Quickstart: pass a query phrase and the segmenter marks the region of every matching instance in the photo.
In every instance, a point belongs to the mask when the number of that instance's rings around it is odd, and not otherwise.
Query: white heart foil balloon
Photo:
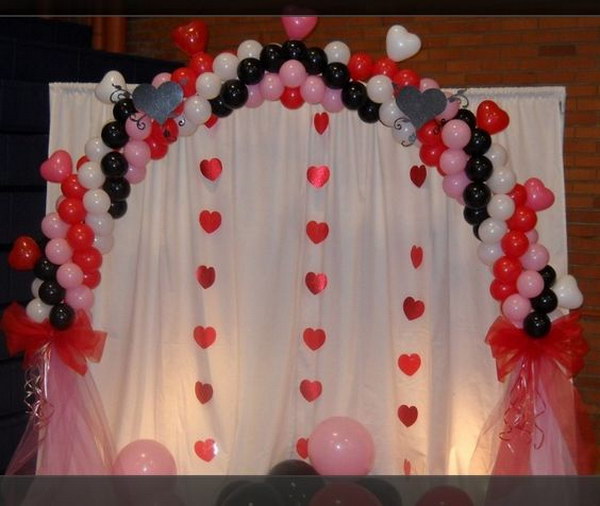
[[[563,308],[570,309],[578,309],[583,303],[583,296],[578,286],[576,279],[571,275],[567,274],[558,279],[552,287],[552,289],[555,293],[558,299],[558,305]]]
[[[106,73],[101,81],[95,88],[95,95],[102,103],[109,104],[115,103],[122,98],[125,98],[123,93],[127,91],[125,79],[121,73],[113,70]]]
[[[401,25],[394,25],[388,29],[386,40],[386,51],[389,58],[394,61],[397,62],[405,60],[417,54],[421,48],[421,41],[418,36],[407,31],[406,28]]]

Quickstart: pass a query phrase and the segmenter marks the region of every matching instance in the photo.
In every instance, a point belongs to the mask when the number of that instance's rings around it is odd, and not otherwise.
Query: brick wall
[[[368,52],[375,58],[385,56],[385,36],[390,25],[398,23],[422,37],[423,49],[406,65],[423,75],[433,77],[444,87],[474,86],[563,85],[567,88],[565,147],[566,192],[570,272],[576,276],[585,297],[584,324],[587,338],[592,346],[585,368],[576,380],[585,400],[591,407],[597,439],[600,443],[600,253],[600,79],[600,17],[367,17],[345,18],[320,18],[316,31],[305,41],[309,45],[324,46],[333,40],[343,40],[352,49]],[[286,37],[279,17],[203,17],[209,28],[208,52],[215,54],[227,49],[235,49],[245,39],[255,39],[263,44],[284,41]],[[128,21],[128,53],[186,62],[186,56],[173,46],[169,31],[190,19],[173,17],[169,18],[133,18]]]

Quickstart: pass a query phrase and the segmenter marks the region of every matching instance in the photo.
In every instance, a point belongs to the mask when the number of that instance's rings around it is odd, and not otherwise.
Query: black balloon
[[[113,201],[108,209],[108,213],[115,219],[121,218],[126,214],[128,206],[126,200],[121,200],[119,201]]]
[[[367,96],[366,86],[358,81],[350,81],[343,87],[341,95],[341,99],[344,104],[348,109],[355,110],[359,108],[365,101],[368,97]]]
[[[550,332],[551,328],[551,321],[547,314],[536,311],[533,311],[526,316],[523,323],[523,328],[528,335],[533,338],[542,338]]]
[[[313,75],[317,75],[323,73],[328,63],[328,59],[326,54],[322,48],[316,47],[312,47],[307,50],[305,59],[302,62],[308,74]]]
[[[465,189],[463,193],[463,199],[466,206],[473,208],[479,208],[484,207],[488,204],[491,197],[491,192],[485,183],[470,183]]]
[[[558,300],[556,294],[549,288],[545,288],[540,295],[534,298],[530,299],[533,310],[543,313],[549,313],[553,311],[557,308],[558,304]]]
[[[266,71],[274,73],[278,72],[280,68],[285,61],[283,54],[282,49],[279,45],[273,44],[268,44],[262,48],[260,55],[260,61]]]
[[[128,134],[126,133],[124,125],[116,121],[111,121],[102,127],[101,137],[105,145],[113,149],[120,149],[128,142],[129,138]]]
[[[51,325],[57,329],[64,330],[71,326],[74,320],[75,316],[75,312],[72,307],[65,303],[60,303],[53,306],[50,311],[49,320]]]
[[[357,480],[356,484],[366,489],[376,496],[382,506],[402,506],[401,496],[395,486],[391,483],[383,479],[371,477],[365,477]]]
[[[293,504],[296,506],[308,506],[312,498],[318,490],[325,486],[325,482],[319,475],[313,466],[304,461],[295,459],[291,459],[280,462],[272,467],[266,480],[266,482],[276,490],[284,500],[286,504]],[[303,479],[293,479],[299,476],[303,476]]]
[[[280,497],[278,493],[269,485],[262,483],[248,483],[234,489],[224,500],[221,504],[224,506],[247,506],[250,504],[257,506],[284,506],[285,502]]]
[[[463,211],[464,220],[471,225],[478,225],[486,219],[489,218],[489,215],[486,207],[474,208],[466,206]]]
[[[262,80],[265,70],[259,59],[253,58],[244,58],[238,65],[237,74],[241,82],[247,85],[251,85],[258,84]]]
[[[491,145],[491,137],[489,133],[484,130],[477,128],[473,129],[471,138],[468,144],[464,147],[464,151],[468,154],[472,156],[476,156],[485,154],[489,149]]]
[[[102,157],[100,165],[105,176],[110,178],[123,177],[127,173],[128,167],[128,163],[124,156],[119,152],[115,151],[111,151]]]
[[[40,286],[38,292],[39,298],[46,304],[50,305],[54,305],[59,303],[65,298],[66,291],[57,281],[51,280],[45,280]]]
[[[224,82],[221,88],[220,95],[223,99],[224,104],[231,109],[236,109],[242,107],[246,102],[248,98],[248,90],[245,84],[235,78]]]
[[[459,110],[453,119],[461,120],[468,124],[471,130],[475,129],[476,125],[476,117],[472,112],[467,109],[459,109]]]
[[[322,76],[325,83],[329,88],[335,89],[339,89],[343,88],[350,79],[350,73],[346,65],[342,63],[338,62],[334,62],[328,64],[325,69]]]
[[[316,475],[320,474],[311,465],[304,461],[296,459],[291,459],[280,462],[271,468],[268,474],[273,475],[295,476],[300,475]]]
[[[376,123],[379,119],[379,111],[381,104],[374,102],[367,97],[362,105],[358,109],[358,115],[363,122],[370,123]]]
[[[556,279],[556,272],[554,268],[547,264],[544,268],[538,271],[544,280],[544,284],[546,288],[550,288],[554,283]]]
[[[120,123],[125,123],[128,118],[132,115],[136,113],[137,111],[131,98],[125,98],[120,100],[114,105],[113,110],[113,115],[116,121]]]
[[[43,280],[55,280],[57,271],[59,266],[55,264],[50,261],[43,255],[36,263],[33,270],[35,276]]]
[[[292,59],[297,60],[301,62],[306,59],[307,54],[307,50],[306,46],[302,41],[296,40],[288,40],[283,43],[281,48],[284,60],[288,60]]]
[[[482,155],[480,156],[472,156],[467,162],[465,169],[465,173],[470,180],[474,182],[485,182],[492,174],[493,170],[493,166],[490,160]]]
[[[233,111],[233,109],[227,106],[224,101],[223,97],[219,95],[216,98],[208,100],[211,106],[212,113],[216,116],[220,118],[226,117],[230,115]]]
[[[111,200],[111,202],[120,201],[126,200],[129,197],[131,189],[130,183],[124,178],[109,178],[105,180],[102,189],[107,193]]]

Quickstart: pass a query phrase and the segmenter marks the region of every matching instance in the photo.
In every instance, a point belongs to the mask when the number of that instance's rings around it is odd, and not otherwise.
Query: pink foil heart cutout
[[[541,180],[537,178],[531,178],[524,182],[524,185],[527,195],[526,205],[535,211],[541,211],[550,208],[555,200],[555,196],[551,190],[547,188]]]
[[[69,153],[63,150],[57,150],[45,161],[40,165],[40,175],[47,181],[56,183],[60,183],[62,182],[71,175],[73,167],[72,159]]]

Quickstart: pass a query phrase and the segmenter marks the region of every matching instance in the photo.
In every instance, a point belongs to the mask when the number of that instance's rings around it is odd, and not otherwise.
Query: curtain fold
[[[313,126],[313,116],[323,108],[306,104],[290,112],[277,103],[266,103],[257,109],[244,108],[172,146],[166,158],[149,165],[147,179],[132,188],[127,214],[115,223],[113,250],[105,257],[93,312],[94,327],[108,332],[103,360],[91,367],[118,450],[135,439],[152,438],[164,444],[174,456],[181,474],[262,474],[281,459],[298,458],[297,445],[321,420],[334,415],[350,416],[366,426],[376,443],[375,474],[403,474],[408,466],[414,474],[466,474],[479,433],[505,387],[497,382],[494,362],[483,338],[500,310],[487,291],[493,275],[477,258],[477,241],[462,216],[462,208],[441,191],[442,178],[431,168],[420,188],[410,178],[412,166],[420,167],[418,149],[399,146],[383,124],[363,124],[351,110],[329,115],[329,128],[320,136]],[[466,90],[472,112],[482,100],[493,99],[511,115],[510,128],[492,137],[509,151],[509,164],[521,181],[538,176],[557,195],[554,207],[540,214],[537,229],[559,275],[566,273],[566,235],[562,149],[564,88],[491,88]],[[111,109],[94,99],[92,84],[52,83],[51,88],[50,152],[65,148],[77,160],[89,138],[98,137],[103,124],[111,118]],[[223,169],[215,182],[203,176],[199,164],[217,158]],[[201,227],[200,212],[220,213],[221,225],[210,234]],[[327,238],[315,244],[307,234],[307,225],[312,221],[318,236],[328,224]],[[308,171],[329,179],[320,188],[308,181]],[[59,188],[49,183],[48,210],[53,209]],[[411,261],[411,251],[422,249],[422,263]],[[211,285],[197,269],[216,272]]]

